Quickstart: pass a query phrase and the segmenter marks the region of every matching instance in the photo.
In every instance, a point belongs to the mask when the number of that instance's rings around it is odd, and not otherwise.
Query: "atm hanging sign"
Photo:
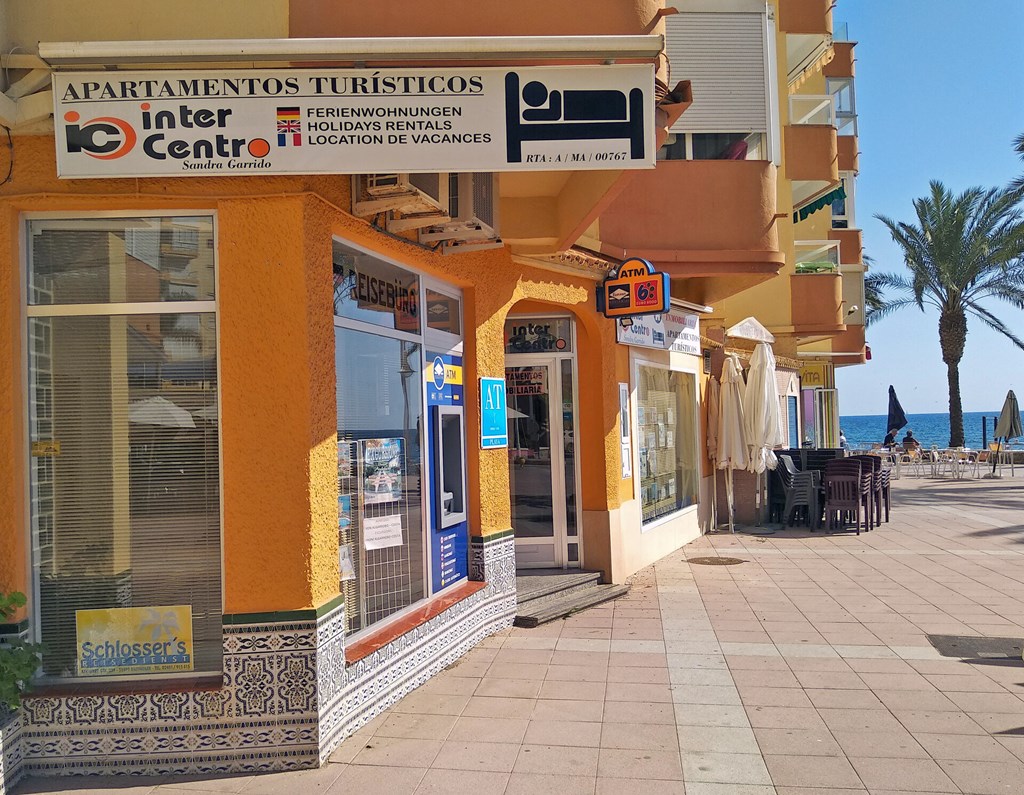
[[[656,271],[649,261],[639,258],[632,258],[623,262],[611,276],[599,286],[597,297],[598,310],[610,318],[654,314],[663,314],[668,311],[670,302],[669,274]]]

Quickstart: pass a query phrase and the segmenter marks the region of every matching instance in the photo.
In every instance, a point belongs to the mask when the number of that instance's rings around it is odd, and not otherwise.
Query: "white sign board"
[[[673,310],[664,315],[660,314],[632,317],[630,325],[624,325],[621,320],[616,327],[616,341],[622,344],[697,355],[701,355],[698,315]]]
[[[552,67],[468,67],[457,69],[157,71],[137,72],[57,73],[53,78],[58,176],[63,177],[217,176],[255,174],[337,174],[654,168],[654,69],[650,64]]]
[[[372,517],[363,517],[364,549],[371,550],[403,545],[403,533],[402,518],[400,513],[388,516]]]
[[[652,315],[634,316],[629,319],[628,325],[624,325],[625,321],[619,320],[616,325],[616,341],[622,344],[660,349],[666,349],[664,316],[660,314]]]
[[[700,356],[701,352],[698,315],[671,310],[664,316],[666,339],[669,350],[684,353]]]

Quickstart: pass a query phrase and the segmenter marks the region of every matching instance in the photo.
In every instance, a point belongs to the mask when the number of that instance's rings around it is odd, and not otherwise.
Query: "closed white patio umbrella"
[[[712,464],[712,497],[709,522],[711,529],[717,529],[717,471],[716,460],[718,445],[718,429],[720,406],[720,389],[718,379],[712,376],[708,380],[705,394],[707,455]]]
[[[748,470],[759,475],[776,468],[778,461],[772,449],[785,443],[781,423],[774,354],[767,343],[761,342],[756,346],[751,359],[744,396],[744,414],[746,437],[750,457]]]
[[[730,532],[734,531],[733,470],[738,469],[746,469],[749,461],[745,432],[743,402],[745,387],[739,360],[733,353],[725,358],[721,382],[716,459],[716,467],[727,471],[726,485],[728,509],[728,520]]]
[[[758,524],[764,521],[764,506],[766,502],[766,470],[775,470],[778,461],[773,449],[784,443],[780,414],[774,354],[768,342],[759,342],[753,351],[744,396],[744,418],[750,459],[748,469],[756,475],[756,494],[755,499]]]

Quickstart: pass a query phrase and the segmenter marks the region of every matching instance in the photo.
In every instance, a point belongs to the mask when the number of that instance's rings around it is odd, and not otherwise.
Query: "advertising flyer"
[[[401,546],[403,542],[403,531],[402,518],[400,514],[376,517],[363,517],[363,525],[364,548],[368,550],[381,549],[390,547]]]
[[[76,631],[78,671],[81,676],[123,675],[193,671],[194,660],[191,605],[170,606],[94,609],[76,611]]]
[[[402,494],[403,453],[401,437],[388,439],[367,439],[362,441],[363,453],[363,505],[369,505],[398,501]]]

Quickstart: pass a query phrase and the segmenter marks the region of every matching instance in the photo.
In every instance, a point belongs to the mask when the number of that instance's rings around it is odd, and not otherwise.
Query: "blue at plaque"
[[[508,440],[505,378],[487,378],[480,378],[481,432],[481,447],[485,449],[489,448],[508,447]]]

